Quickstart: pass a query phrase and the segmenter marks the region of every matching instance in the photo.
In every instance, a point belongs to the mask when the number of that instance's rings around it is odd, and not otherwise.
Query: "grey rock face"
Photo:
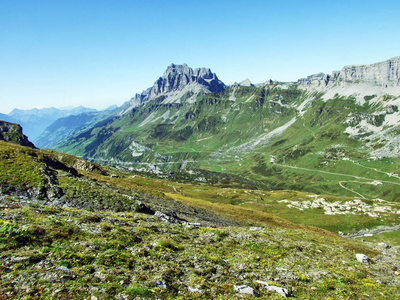
[[[385,87],[395,87],[400,86],[400,56],[385,61],[367,65],[359,65],[345,66],[339,71],[333,71],[331,76],[323,73],[314,74],[298,80],[298,84],[303,85],[309,85],[324,86],[332,85],[336,83],[341,84],[363,82],[373,85],[379,85]]]
[[[206,92],[222,92],[226,87],[224,83],[218,79],[217,75],[208,68],[196,68],[194,70],[185,64],[179,65],[171,64],[160,78],[156,81],[152,87],[144,91],[140,94],[136,94],[129,102],[127,106],[129,108],[133,108],[141,105],[147,101],[162,95],[166,95],[169,93],[176,91],[181,91],[186,87],[193,84],[193,91],[197,85],[197,87],[201,87]],[[122,115],[126,110],[123,108]]]
[[[164,73],[162,77],[157,80],[151,89],[150,94],[150,98],[153,98],[159,95],[182,89],[186,85],[194,83],[200,84],[208,88],[209,92],[219,92],[224,90],[225,86],[209,68],[198,68],[194,70],[186,65],[187,64],[179,65],[171,64]]]
[[[251,86],[254,86],[248,78],[242,81],[237,85],[241,86],[249,86],[247,87]]]
[[[298,84],[307,85],[313,85],[326,87],[329,82],[331,76],[323,73],[317,73],[319,74],[314,74],[309,76],[305,78],[302,78],[298,80]]]
[[[28,137],[23,134],[23,130],[21,126],[18,124],[11,123],[3,121],[0,121],[0,140],[13,143],[32,148],[36,148],[33,143],[28,140]]]
[[[261,296],[254,290],[254,289],[249,286],[245,285],[240,285],[242,286],[234,286],[234,290],[240,294],[246,294],[257,297]]]
[[[270,291],[272,291],[278,293],[284,297],[288,297],[289,295],[289,293],[287,289],[281,287],[273,286],[266,286],[266,289]]]
[[[331,80],[334,82],[337,81],[360,81],[369,83],[374,85],[391,86],[400,86],[400,74],[399,70],[400,66],[400,56],[388,60],[383,62],[376,63],[368,65],[359,65],[347,66],[343,68],[339,71],[333,71]]]

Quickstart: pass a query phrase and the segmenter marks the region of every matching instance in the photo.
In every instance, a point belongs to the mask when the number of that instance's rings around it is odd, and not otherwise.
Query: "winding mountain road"
[[[280,165],[278,166],[285,167],[295,169],[303,170],[307,171],[316,172],[322,173],[330,175],[343,176],[349,177],[361,180],[372,181],[372,182],[377,181],[400,186],[400,183],[398,183],[390,181],[377,179],[369,178],[353,175],[346,174],[333,172],[319,170],[306,168],[302,167],[293,166],[282,164],[277,163],[274,165]]]

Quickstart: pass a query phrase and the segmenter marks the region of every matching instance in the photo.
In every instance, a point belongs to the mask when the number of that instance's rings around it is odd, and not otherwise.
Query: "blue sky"
[[[329,73],[351,64],[367,64],[381,61],[400,55],[400,1],[312,1],[233,1],[196,1],[159,1],[51,0],[0,0],[0,113],[8,113],[14,108],[85,106],[102,109],[114,104],[120,105],[153,84],[163,73],[169,64],[187,63],[191,68],[210,67],[226,85],[248,78],[256,84],[270,79],[285,81],[293,81],[311,74],[321,72]]]

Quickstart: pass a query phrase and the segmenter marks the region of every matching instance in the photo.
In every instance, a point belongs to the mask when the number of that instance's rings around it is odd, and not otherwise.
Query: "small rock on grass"
[[[285,297],[288,297],[289,295],[289,293],[287,289],[281,287],[273,286],[266,286],[266,288],[268,291],[272,291],[276,292]]]
[[[60,267],[56,267],[56,269],[68,274],[72,274],[72,271],[67,268],[68,267],[62,266],[58,266]]]
[[[160,280],[156,280],[154,284],[155,284],[156,287],[164,289],[167,288],[167,287],[165,282]]]
[[[369,259],[368,256],[367,256],[363,254],[356,254],[356,257],[357,261],[361,262],[362,263],[368,263]]]
[[[257,280],[256,282],[260,284],[265,286],[268,291],[272,291],[276,292],[285,297],[288,297],[289,295],[289,293],[287,289],[280,287],[274,286],[270,286],[267,282],[263,281],[261,281]]]
[[[381,242],[377,244],[379,245],[378,246],[382,247],[383,248],[389,248],[389,245],[385,244],[387,243]]]
[[[206,293],[198,288],[194,288],[188,287],[188,291],[192,293],[198,293],[203,294]]]
[[[260,295],[252,288],[246,285],[243,285],[239,286],[234,286],[234,290],[239,293],[241,294],[245,294],[252,295],[252,296],[259,297]]]

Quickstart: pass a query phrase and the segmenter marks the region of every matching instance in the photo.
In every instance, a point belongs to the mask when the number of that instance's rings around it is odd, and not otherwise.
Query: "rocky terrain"
[[[30,142],[27,136],[23,134],[23,132],[22,128],[19,124],[11,123],[3,121],[0,121],[0,140],[32,148],[35,148],[34,143]]]
[[[368,65],[357,65],[345,66],[339,71],[333,71],[331,75],[322,73],[311,75],[305,78],[299,79],[298,84],[307,85],[324,86],[322,87],[337,85],[347,85],[361,82],[386,88],[391,87],[400,87],[400,56],[385,61]]]
[[[0,199],[2,207],[0,214],[0,259],[1,287],[0,296],[4,299],[27,298],[88,299],[240,299],[244,296],[265,299],[280,299],[291,296],[296,299],[345,298],[393,299],[393,295],[398,293],[400,279],[399,248],[384,244],[373,244],[305,230],[271,227],[209,227],[198,224],[188,224],[172,223],[163,217],[131,212],[91,211],[45,205],[40,201],[26,201],[3,195]]]

